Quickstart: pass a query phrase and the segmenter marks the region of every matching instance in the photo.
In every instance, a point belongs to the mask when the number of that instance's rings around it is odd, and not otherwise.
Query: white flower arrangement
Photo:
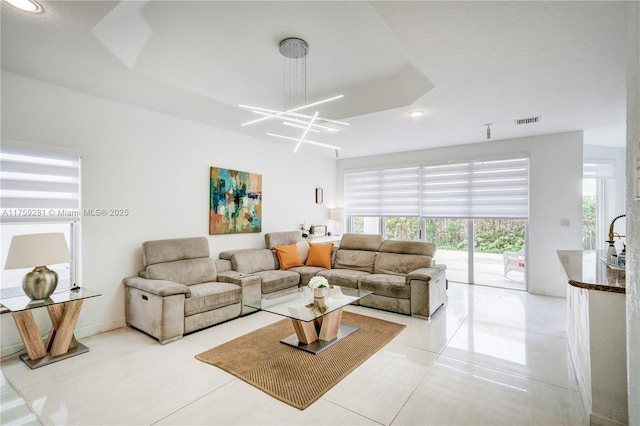
[[[307,286],[313,289],[320,288],[328,288],[329,284],[326,278],[318,276],[313,276],[310,280]]]

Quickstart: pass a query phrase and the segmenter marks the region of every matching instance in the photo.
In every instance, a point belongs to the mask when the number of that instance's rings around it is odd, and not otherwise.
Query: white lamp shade
[[[39,234],[17,235],[12,238],[7,258],[5,265],[5,269],[11,269],[32,268],[38,266],[43,266],[70,262],[70,253],[63,233],[43,233]]]
[[[330,208],[329,211],[329,218],[332,220],[340,220],[344,218],[344,208]]]

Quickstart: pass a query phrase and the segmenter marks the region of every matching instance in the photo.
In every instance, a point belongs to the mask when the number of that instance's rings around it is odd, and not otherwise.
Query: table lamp
[[[335,220],[342,221],[344,218],[344,208],[330,208],[329,211],[329,217],[331,220]],[[339,228],[341,227],[339,221]]]
[[[4,269],[17,269],[35,267],[32,271],[26,274],[23,280],[22,286],[26,295],[33,300],[47,299],[55,291],[58,281],[58,276],[56,272],[49,269],[44,265],[66,263],[70,261],[70,253],[63,233],[44,233],[40,234],[17,235],[13,236]]]

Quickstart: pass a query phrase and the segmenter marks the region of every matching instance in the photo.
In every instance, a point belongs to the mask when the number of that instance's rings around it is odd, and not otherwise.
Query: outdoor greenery
[[[426,237],[428,242],[435,243],[439,249],[456,250],[467,250],[466,224],[466,220],[456,219],[426,219]]]
[[[364,218],[362,217],[354,217],[353,220],[353,226],[351,232],[357,234],[364,234]]]
[[[413,217],[388,217],[385,221],[385,237],[388,239],[411,241],[419,241],[419,218]]]
[[[522,220],[500,219],[474,219],[475,242],[475,252],[492,253],[502,253],[506,251],[518,252],[524,247],[526,222]],[[439,249],[452,250],[467,250],[467,219],[425,219],[426,241],[435,243]],[[385,239],[392,239],[414,241],[420,241],[419,224],[420,219],[416,217],[383,217]],[[595,197],[583,197],[583,246],[585,250],[593,250],[596,246],[596,204]],[[352,222],[353,226],[351,232],[364,234],[364,217],[355,217]],[[373,220],[379,220],[379,218],[369,218]]]
[[[500,219],[475,219],[474,223],[475,229],[475,251],[487,253],[502,253],[506,251],[519,251],[524,246],[526,221],[522,220]],[[426,241],[435,243],[439,249],[454,250],[467,250],[467,219],[448,219],[442,218],[440,219],[425,219]],[[420,241],[419,226],[419,218],[413,217],[386,217],[384,221],[384,238],[414,241]],[[353,233],[364,233],[364,218],[356,216],[353,220]]]
[[[474,244],[474,251],[482,253],[502,253],[506,251],[518,252],[524,247],[525,239],[525,228],[526,222],[522,220],[502,219],[474,219],[473,223],[475,235]],[[467,227],[468,221],[464,219],[446,219],[427,219],[426,226],[427,240],[436,244],[440,249],[457,250],[465,250],[467,246]]]
[[[592,250],[596,249],[596,201],[594,196],[583,197],[583,250]]]

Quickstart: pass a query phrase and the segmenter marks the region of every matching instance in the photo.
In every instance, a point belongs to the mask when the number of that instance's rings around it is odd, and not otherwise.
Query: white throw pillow
[[[303,264],[307,262],[306,261],[308,257],[310,249],[310,247],[307,241],[303,239],[303,240],[300,241],[296,243],[296,245],[299,257]]]

